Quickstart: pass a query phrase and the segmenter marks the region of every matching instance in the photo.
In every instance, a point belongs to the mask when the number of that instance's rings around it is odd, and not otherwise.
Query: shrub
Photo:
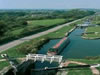
[[[49,40],[49,38],[42,38],[38,40],[31,40],[31,43],[28,43],[24,44],[17,48],[17,50],[25,54],[32,53],[37,53],[37,52],[43,45],[44,44],[48,42]]]

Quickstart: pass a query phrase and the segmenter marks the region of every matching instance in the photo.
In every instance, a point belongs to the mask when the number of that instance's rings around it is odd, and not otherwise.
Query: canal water
[[[61,53],[60,55],[64,56],[63,57],[63,59],[72,58],[84,58],[88,56],[99,56],[100,54],[100,40],[86,40],[81,37],[81,35],[84,31],[84,29],[78,28],[76,29],[69,35],[70,41],[69,45],[64,48],[64,49]],[[54,39],[56,40],[51,40],[40,49],[42,50],[39,50],[38,54],[46,54],[49,48],[51,47],[61,40],[62,39]],[[36,62],[35,67],[36,68],[52,67],[59,65],[56,63],[54,63],[50,64],[49,62],[39,63],[41,62]]]
[[[65,59],[68,58],[84,58],[88,56],[99,56],[100,54],[100,40],[89,40],[83,39],[81,35],[84,31],[84,29],[79,29],[77,28],[76,30],[72,32],[69,36],[71,42],[70,43],[63,51],[61,54],[62,55],[63,55]]]
[[[75,29],[69,36],[70,40],[70,42],[68,46],[67,45],[65,49],[64,47],[64,49],[60,55],[64,56],[63,57],[67,59],[68,58],[84,58],[88,56],[99,56],[100,54],[100,40],[96,39],[98,40],[89,40],[83,39],[81,35],[84,31],[84,29],[79,28]],[[41,50],[37,53],[42,54],[46,54],[49,48],[51,47],[61,40],[62,39],[54,39],[56,40],[51,40],[41,48]]]

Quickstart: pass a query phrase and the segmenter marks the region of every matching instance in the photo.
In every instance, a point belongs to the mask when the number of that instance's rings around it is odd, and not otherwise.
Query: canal
[[[63,56],[63,59],[72,58],[84,58],[88,56],[99,56],[100,54],[100,40],[89,40],[83,39],[81,35],[84,31],[85,29],[78,28],[74,30],[68,37],[70,38],[70,42],[68,46],[65,48],[64,49],[61,53],[62,54],[59,54]],[[51,47],[61,40],[62,39],[53,39],[55,40],[51,40],[40,49],[42,50],[39,50],[38,54],[46,54],[49,48]],[[52,67],[59,65],[56,63],[54,63],[50,64],[49,62],[39,63],[41,62],[36,62],[35,67],[36,68]]]
[[[96,39],[98,40],[89,40],[83,39],[81,35],[84,31],[84,29],[78,28],[74,30],[69,36],[70,40],[70,44],[65,48],[64,49],[61,54],[63,57],[67,59],[68,58],[84,58],[88,56],[99,56],[100,54],[100,40]],[[41,51],[40,49],[38,53],[41,54],[46,54],[49,48],[56,44],[56,43],[60,41],[60,39],[54,39],[56,40],[51,40],[41,48]]]

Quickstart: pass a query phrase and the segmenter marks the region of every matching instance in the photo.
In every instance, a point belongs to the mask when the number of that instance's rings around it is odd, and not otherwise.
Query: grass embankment
[[[59,38],[64,37],[66,32],[67,32],[74,27],[75,24],[74,23],[69,26],[66,26],[54,32],[48,34],[40,37],[27,42],[24,42],[24,43],[12,48],[8,49],[8,50],[1,53],[0,54],[2,54],[7,53],[9,56],[18,58],[21,57],[26,57],[24,56],[28,53],[32,53],[30,52],[35,53],[40,49],[40,45],[41,46],[50,39],[53,38]],[[2,68],[6,66],[7,65],[4,65],[0,64],[0,66],[4,66]],[[1,58],[1,57],[0,56],[0,58]]]
[[[13,40],[16,39],[26,36],[37,33],[43,31],[47,30],[61,24],[63,24],[68,21],[65,19],[47,19],[49,20],[45,19],[47,20],[38,20],[28,21],[28,24],[23,27],[15,28],[11,30],[7,31],[3,37],[0,37],[0,41],[2,44]]]
[[[86,33],[88,34],[84,34],[83,37],[87,38],[90,39],[88,38],[93,39],[100,38],[100,26],[95,26],[97,27],[89,27],[86,29]],[[91,34],[91,32],[92,32],[92,33]]]

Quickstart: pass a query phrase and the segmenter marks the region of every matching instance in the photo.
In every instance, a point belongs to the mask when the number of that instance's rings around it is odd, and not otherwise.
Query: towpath
[[[26,41],[28,41],[35,38],[42,36],[55,31],[65,26],[67,26],[71,24],[81,20],[82,19],[79,19],[74,21],[61,25],[57,26],[48,30],[35,34],[34,34],[30,36],[29,36],[16,40],[13,41],[3,45],[0,45],[0,52],[4,51],[8,49],[18,45]]]

